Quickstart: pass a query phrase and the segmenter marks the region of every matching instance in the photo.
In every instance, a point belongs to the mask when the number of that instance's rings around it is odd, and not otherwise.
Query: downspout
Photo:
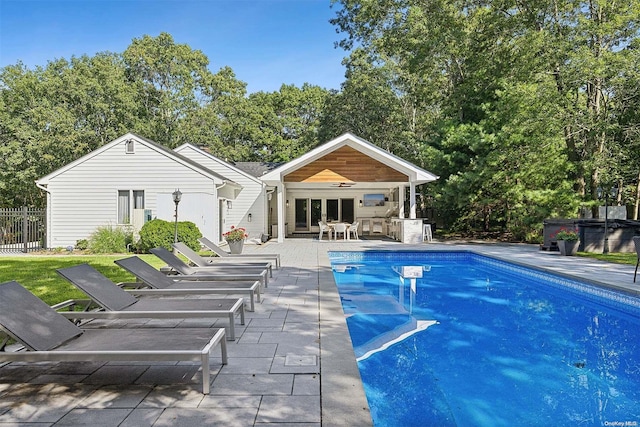
[[[273,218],[271,208],[271,202],[270,198],[272,198],[276,190],[274,187],[270,191],[265,183],[263,183],[265,191],[265,202],[264,216],[265,232],[268,236],[273,237],[271,228],[273,224]]]
[[[51,222],[50,207],[51,203],[50,202],[51,197],[51,193],[46,186],[44,186],[35,181],[35,186],[44,191],[47,195],[46,212],[46,240],[45,249],[49,249],[51,240],[51,227],[50,220]]]

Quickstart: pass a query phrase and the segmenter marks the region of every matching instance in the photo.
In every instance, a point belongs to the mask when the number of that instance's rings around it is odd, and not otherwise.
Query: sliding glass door
[[[327,199],[326,217],[328,222],[339,222],[352,223],[355,217],[354,212],[354,198],[345,198],[343,199]]]
[[[308,231],[308,199],[295,199],[295,231]]]
[[[307,231],[318,232],[318,222],[325,218],[327,222],[342,222],[351,223],[355,220],[354,205],[355,200],[351,198],[339,199],[317,199],[295,198],[295,231]],[[323,212],[323,203],[325,207]]]

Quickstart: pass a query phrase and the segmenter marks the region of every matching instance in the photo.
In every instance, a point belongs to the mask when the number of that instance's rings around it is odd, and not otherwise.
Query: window
[[[133,154],[134,152],[134,140],[132,139],[130,139],[125,141],[126,153],[129,154]]]
[[[132,209],[144,209],[144,190],[118,190],[118,224],[130,224],[131,222]]]

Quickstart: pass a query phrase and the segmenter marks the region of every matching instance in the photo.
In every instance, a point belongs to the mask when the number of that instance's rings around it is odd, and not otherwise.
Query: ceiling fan
[[[332,186],[340,188],[348,188],[354,185],[356,183],[354,182],[339,182],[341,183],[336,183],[332,184]]]

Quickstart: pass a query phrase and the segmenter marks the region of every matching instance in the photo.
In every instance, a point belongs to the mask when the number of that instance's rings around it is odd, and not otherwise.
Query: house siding
[[[88,238],[99,226],[118,226],[117,219],[118,190],[143,190],[145,194],[145,208],[150,210],[154,219],[157,214],[157,194],[171,194],[177,187],[184,193],[203,193],[209,197],[215,197],[215,183],[213,179],[199,171],[178,162],[152,146],[136,141],[134,154],[126,154],[125,139],[121,138],[107,148],[53,177],[48,181],[47,188],[50,193],[49,213],[50,217],[49,247],[63,247],[75,245],[77,240]],[[180,216],[179,220],[188,220],[186,211]],[[171,221],[173,217],[160,219]]]
[[[232,209],[226,210],[222,232],[229,230],[231,226],[246,228],[250,238],[260,238],[262,233],[269,234],[267,219],[267,204],[265,198],[264,185],[236,168],[210,155],[205,154],[192,146],[186,145],[175,149],[178,153],[239,184],[243,187],[236,199],[231,201]],[[249,214],[253,215],[250,223],[248,219]],[[207,236],[215,240],[218,236]]]

